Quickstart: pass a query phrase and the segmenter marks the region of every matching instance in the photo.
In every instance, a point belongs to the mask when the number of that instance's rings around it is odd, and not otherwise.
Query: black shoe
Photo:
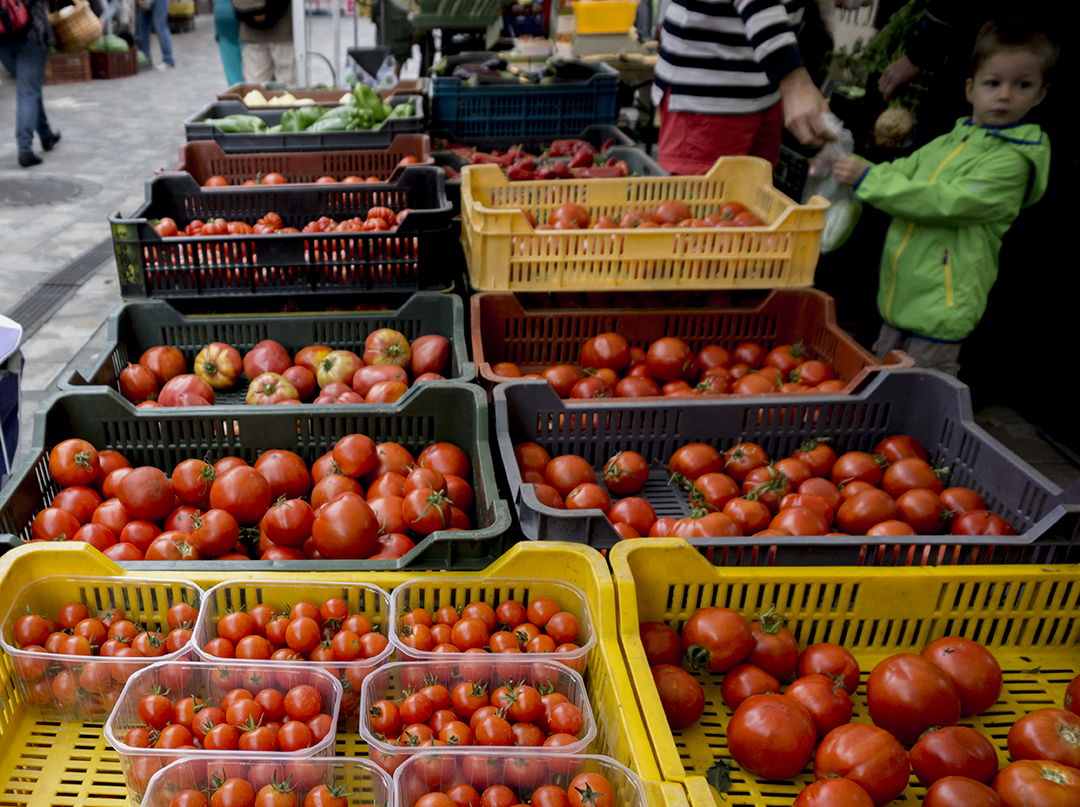
[[[61,138],[61,132],[58,130],[54,130],[51,138],[41,140],[42,146],[45,151],[51,151]]]
[[[32,152],[30,153],[20,153],[18,156],[19,165],[24,168],[40,164],[44,161],[42,159]]]

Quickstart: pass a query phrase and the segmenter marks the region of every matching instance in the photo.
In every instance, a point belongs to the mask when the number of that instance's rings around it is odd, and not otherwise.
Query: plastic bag
[[[391,54],[386,56],[374,77],[358,63],[354,65],[354,73],[358,81],[377,89],[392,89],[398,82],[395,57]]]
[[[840,119],[830,112],[824,112],[821,117],[836,139],[828,142],[810,164],[802,202],[806,203],[811,196],[818,195],[827,199],[831,204],[826,213],[821,245],[822,254],[834,251],[844,244],[853,231],[861,215],[862,203],[856,196],[852,187],[839,182],[833,175],[833,167],[837,158],[843,156],[852,156],[854,148],[853,136]]]

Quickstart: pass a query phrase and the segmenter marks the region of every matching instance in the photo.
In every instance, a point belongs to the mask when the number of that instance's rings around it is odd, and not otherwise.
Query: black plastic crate
[[[76,389],[91,385],[119,389],[119,375],[128,363],[137,361],[147,349],[159,345],[175,346],[182,352],[190,369],[199,350],[212,342],[224,342],[244,354],[265,338],[279,341],[291,354],[308,345],[322,344],[337,349],[347,349],[362,354],[364,341],[369,334],[381,328],[391,328],[404,334],[410,342],[423,335],[438,334],[451,341],[451,357],[447,380],[469,382],[475,378],[475,365],[468,360],[464,327],[464,312],[461,298],[452,294],[416,293],[395,311],[305,313],[220,316],[186,316],[163,300],[132,301],[120,304],[109,316],[107,342],[94,365],[60,380],[58,386],[62,389]],[[242,377],[231,390],[215,390],[215,405],[245,405],[247,382]],[[415,385],[400,401],[409,399],[419,387]]]
[[[348,149],[388,149],[396,135],[421,132],[424,116],[423,95],[398,95],[386,100],[392,107],[412,102],[416,114],[412,116],[388,118],[379,128],[367,130],[316,132],[285,132],[266,134],[225,132],[213,125],[201,122],[209,118],[220,118],[235,114],[253,115],[264,120],[268,126],[277,125],[287,108],[250,110],[240,101],[214,101],[183,122],[187,141],[203,141],[212,140],[218,142],[227,153],[244,153],[274,151],[322,151]]]
[[[760,546],[751,538],[697,539],[691,542],[709,552],[718,565],[903,565],[981,563],[1063,563],[1080,561],[1080,482],[1063,491],[974,424],[968,387],[938,372],[914,370],[882,371],[863,392],[841,397],[793,396],[766,400],[681,400],[677,403],[606,401],[601,405],[562,401],[545,382],[523,381],[498,385],[493,392],[498,449],[525,537],[533,539],[571,541],[608,549],[620,539],[600,510],[569,512],[539,504],[532,485],[523,484],[514,458],[513,444],[534,441],[554,455],[579,454],[598,470],[620,449],[640,452],[654,469],[642,493],[660,516],[684,517],[689,514],[688,495],[667,484],[668,475],[662,466],[677,448],[691,442],[707,443],[722,451],[741,441],[758,442],[772,459],[787,457],[810,437],[832,437],[838,455],[851,450],[869,451],[887,435],[908,434],[923,442],[934,464],[950,467],[949,485],[971,487],[985,498],[990,509],[1006,518],[1020,534],[1008,537],[900,536],[887,539],[818,537],[775,538]]]
[[[239,456],[252,465],[261,452],[272,449],[287,449],[297,453],[310,465],[344,435],[363,432],[376,442],[397,441],[415,455],[431,442],[453,442],[469,455],[474,496],[474,529],[466,531],[440,531],[417,541],[415,549],[399,560],[229,561],[230,571],[328,571],[414,569],[477,569],[487,567],[515,541],[508,504],[499,497],[488,437],[488,414],[483,392],[474,385],[449,382],[436,385],[422,385],[404,405],[311,405],[303,408],[272,406],[234,408],[219,412],[206,408],[176,408],[133,409],[116,391],[97,388],[61,392],[41,406],[35,416],[32,446],[0,494],[0,552],[30,537],[30,523],[59,490],[48,472],[48,453],[57,443],[69,438],[84,438],[97,448],[121,451],[134,466],[153,465],[169,474],[183,460],[193,458]],[[119,565],[140,570],[209,569],[208,562],[130,561]]]
[[[442,170],[432,166],[407,166],[395,182],[350,184],[249,186],[204,189],[188,174],[161,174],[147,182],[146,201],[129,219],[118,214],[110,217],[122,298],[254,295],[298,295],[347,292],[403,292],[444,290],[452,284],[446,275],[446,251],[456,248],[448,228],[452,216]],[[339,221],[364,214],[373,206],[412,210],[393,231],[210,236],[161,238],[150,222],[171,216],[181,229],[194,219],[222,218],[253,223],[270,210],[279,213],[285,225],[300,228],[324,215]]]

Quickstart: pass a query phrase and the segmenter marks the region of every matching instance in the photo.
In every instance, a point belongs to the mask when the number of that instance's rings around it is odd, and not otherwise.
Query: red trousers
[[[658,163],[673,174],[698,175],[706,173],[720,156],[749,155],[761,157],[770,161],[775,166],[779,157],[782,127],[782,111],[780,102],[761,112],[738,115],[717,115],[672,111],[668,109],[668,90],[664,96],[660,109],[660,122]]]

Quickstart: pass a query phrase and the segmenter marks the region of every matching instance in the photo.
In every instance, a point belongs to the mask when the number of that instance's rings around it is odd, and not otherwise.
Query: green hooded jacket
[[[1021,123],[999,128],[979,127],[968,118],[959,120],[951,132],[936,139],[908,157],[869,167],[855,187],[858,198],[893,216],[881,257],[878,302],[879,313],[892,327],[936,340],[960,341],[972,332],[984,314],[990,290],[996,280],[1002,238],[1021,210],[1040,200],[1047,186],[1050,158],[1049,140],[1036,124]]]

